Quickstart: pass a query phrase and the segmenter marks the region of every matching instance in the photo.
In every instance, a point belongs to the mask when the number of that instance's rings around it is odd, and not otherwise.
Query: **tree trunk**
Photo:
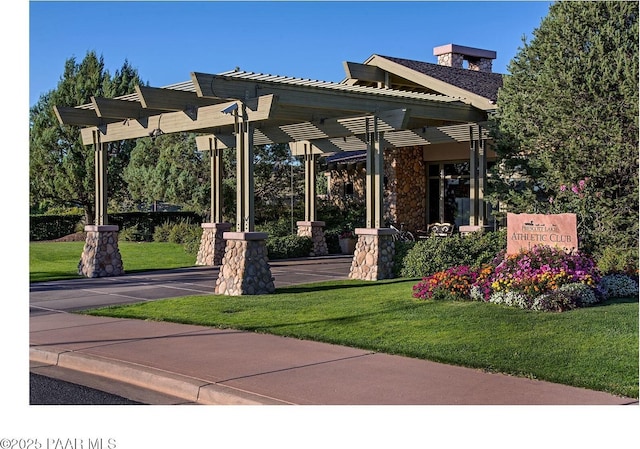
[[[95,224],[95,212],[93,203],[85,203],[83,206],[85,218],[85,225],[91,225]]]

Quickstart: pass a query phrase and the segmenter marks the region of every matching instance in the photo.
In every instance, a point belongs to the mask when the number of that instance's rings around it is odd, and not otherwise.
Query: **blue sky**
[[[344,78],[343,61],[362,62],[374,53],[436,63],[433,47],[450,43],[497,51],[494,72],[506,73],[508,64],[520,47],[522,35],[529,37],[547,13],[550,2],[434,2],[333,1],[323,2],[264,1],[198,2],[122,2],[62,2],[38,1],[29,3],[29,106],[33,105],[41,95],[55,88],[63,72],[65,60],[74,56],[79,63],[91,49],[103,57],[107,70],[113,74],[127,59],[144,80],[157,87],[188,80],[192,71],[217,73],[238,67],[250,71],[339,82]]]

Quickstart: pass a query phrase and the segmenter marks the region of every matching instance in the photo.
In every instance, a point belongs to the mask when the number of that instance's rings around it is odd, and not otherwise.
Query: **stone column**
[[[118,226],[114,225],[88,225],[84,227],[87,234],[81,259],[78,265],[78,274],[91,278],[123,275],[124,271],[121,257],[118,246]]]
[[[361,280],[377,280],[393,278],[393,261],[395,253],[395,245],[393,239],[394,230],[387,228],[359,228],[354,231],[358,237],[350,271],[349,278]]]
[[[201,226],[203,229],[200,246],[197,256],[196,265],[216,266],[221,264],[225,250],[225,241],[222,234],[229,231],[231,227],[231,223],[202,223]]]
[[[322,221],[298,221],[297,224],[298,227],[297,232],[297,236],[309,237],[312,239],[313,245],[310,256],[323,256],[329,254],[323,229],[326,223]]]
[[[258,232],[224,232],[223,237],[226,241],[226,248],[215,287],[215,294],[233,296],[268,294],[276,292],[268,261],[266,243],[267,234]]]

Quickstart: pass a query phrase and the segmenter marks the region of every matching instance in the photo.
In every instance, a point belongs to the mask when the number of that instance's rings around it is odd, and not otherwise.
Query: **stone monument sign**
[[[577,225],[576,215],[571,213],[547,215],[537,214],[517,214],[507,213],[507,254],[516,254],[522,249],[528,250],[537,245],[557,246],[567,251],[578,250]]]

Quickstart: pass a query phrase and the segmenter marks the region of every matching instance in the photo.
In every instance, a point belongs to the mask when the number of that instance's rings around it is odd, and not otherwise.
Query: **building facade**
[[[495,225],[490,205],[484,200],[488,167],[495,162],[495,154],[492,150],[487,128],[481,125],[471,129],[460,126],[451,127],[447,136],[447,125],[443,123],[441,135],[432,135],[423,145],[389,146],[384,150],[384,216],[387,223],[403,223],[409,231],[426,230],[431,223],[444,222],[454,224],[458,230],[462,226],[478,226],[494,229]],[[439,59],[437,64],[392,57],[373,55],[363,64],[345,63],[348,84],[445,95],[458,98],[486,112],[487,118],[495,110],[498,91],[502,84],[502,74],[492,73],[492,60],[496,58],[496,52],[450,44],[434,48],[434,54]],[[348,151],[327,155],[328,197],[338,205],[359,200],[364,201],[366,168],[366,151]]]

